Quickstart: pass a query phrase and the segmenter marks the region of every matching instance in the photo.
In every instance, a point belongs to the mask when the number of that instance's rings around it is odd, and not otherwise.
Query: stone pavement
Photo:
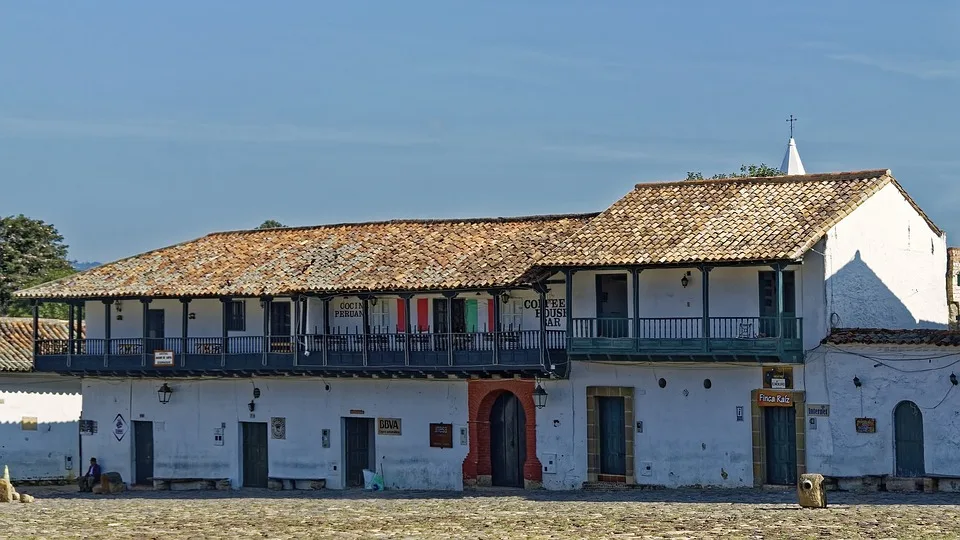
[[[673,490],[613,492],[567,492],[484,490],[453,493],[392,491],[371,493],[357,491],[281,492],[246,490],[235,492],[171,492],[131,491],[115,496],[98,496],[59,489],[22,487],[22,491],[38,496],[34,505],[0,505],[0,538],[153,538],[162,540],[185,538],[336,538],[361,539],[426,538],[827,538],[960,538],[960,494],[828,493],[828,510],[803,510],[797,506],[794,493],[751,490]]]

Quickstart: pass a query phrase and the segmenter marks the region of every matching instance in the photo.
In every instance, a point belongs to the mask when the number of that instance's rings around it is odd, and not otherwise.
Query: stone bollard
[[[228,491],[232,489],[232,485],[230,479],[222,479],[216,482],[216,489],[222,491]]]
[[[11,483],[7,480],[0,478],[0,502],[12,502],[15,500],[13,498],[15,491]]]
[[[19,499],[21,503],[30,503],[34,502],[34,497],[28,494],[21,494]]]
[[[268,489],[273,490],[280,491],[278,490],[283,490],[284,486],[283,485],[283,481],[278,479],[270,478],[268,481]]]
[[[824,483],[824,477],[820,474],[803,474],[799,477],[797,492],[800,506],[806,508],[827,508],[826,493]]]

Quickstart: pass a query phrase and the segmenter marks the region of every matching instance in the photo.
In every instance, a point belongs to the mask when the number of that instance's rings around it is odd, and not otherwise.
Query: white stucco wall
[[[342,488],[344,475],[342,417],[401,418],[402,435],[377,435],[373,444],[378,468],[382,466],[386,487],[402,489],[462,489],[462,464],[469,446],[460,444],[460,428],[466,428],[467,408],[466,381],[377,381],[263,378],[224,380],[167,380],[174,392],[169,404],[160,404],[156,393],[163,380],[83,379],[84,418],[98,421],[98,434],[83,436],[83,460],[96,456],[106,471],[119,471],[126,481],[133,479],[134,455],[133,421],[154,421],[154,475],[160,477],[229,477],[237,487],[241,484],[239,422],[269,422],[271,417],[286,417],[286,440],[268,440],[269,475],[309,479],[325,478],[330,489]],[[452,449],[429,448],[429,423],[454,423],[454,445]],[[120,442],[110,430],[117,414],[123,415],[129,430]],[[262,392],[252,416],[247,407],[256,385]],[[223,446],[214,446],[214,430],[225,424]],[[330,448],[322,448],[322,429],[331,430]]]
[[[826,246],[826,267],[827,303],[834,327],[880,328],[946,328],[948,317],[944,281],[946,273],[946,238],[935,233],[892,183],[880,190],[828,232]]]
[[[53,375],[0,373],[0,467],[8,465],[13,480],[59,479],[75,477],[82,466],[79,457],[78,419],[81,413],[80,383],[78,379]],[[25,417],[36,418],[37,430],[23,430],[21,422]]]
[[[635,388],[635,420],[643,422],[643,433],[635,433],[635,476],[637,484],[658,485],[672,487],[702,485],[725,487],[753,486],[751,424],[750,417],[751,391],[763,386],[761,366],[655,364],[631,365],[576,362],[570,380],[544,382],[549,396],[547,406],[537,413],[537,437],[538,457],[545,463],[545,455],[557,457],[557,472],[542,475],[544,486],[549,489],[577,489],[587,480],[586,387],[591,386],[617,386]],[[795,389],[802,390],[802,366],[795,366]],[[744,406],[744,421],[737,422],[736,406]],[[660,377],[666,379],[668,385],[661,389],[657,382]],[[711,389],[704,388],[704,379],[711,379]]]
[[[807,404],[830,404],[830,416],[816,418],[816,429],[807,423],[807,449],[808,471],[837,476],[890,475],[895,473],[893,420],[895,407],[902,401],[911,401],[920,407],[923,419],[926,474],[960,476],[960,389],[952,386],[948,378],[959,367],[950,365],[960,361],[960,351],[953,347],[859,346],[838,346],[826,345],[808,353],[805,368]],[[855,421],[857,417],[876,418],[877,433],[856,433]],[[852,381],[857,376],[863,385],[858,390]]]

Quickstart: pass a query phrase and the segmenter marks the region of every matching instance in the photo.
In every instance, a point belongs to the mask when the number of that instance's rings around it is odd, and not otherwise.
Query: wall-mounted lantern
[[[682,287],[686,288],[689,284],[690,280],[687,274],[684,274],[681,279],[681,283]]]
[[[510,296],[507,292],[503,292],[501,295],[501,299],[504,304],[508,303],[510,300]]]
[[[251,413],[254,412],[256,406],[254,401],[252,399],[248,404],[248,408]]]
[[[861,379],[860,381],[859,377],[855,376],[853,380],[853,385],[854,383],[855,387],[859,388],[862,386]]]
[[[191,311],[188,315],[188,319],[191,320],[195,320],[196,318],[196,313],[192,312]]]
[[[534,401],[535,401],[536,408],[541,409],[545,407],[548,395],[546,391],[544,390],[540,384],[538,384],[533,392]]]
[[[157,390],[159,402],[162,404],[168,403],[170,399],[173,392],[171,388],[166,382]]]
[[[949,377],[950,382],[955,386],[958,385],[958,380],[957,376],[953,373],[951,373],[951,375]]]

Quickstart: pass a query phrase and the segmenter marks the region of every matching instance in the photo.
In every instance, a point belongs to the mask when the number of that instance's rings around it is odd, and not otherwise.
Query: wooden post
[[[640,301],[639,278],[642,269],[634,267],[632,271],[633,297],[633,317],[634,321],[633,328],[633,346],[635,351],[639,350],[640,326],[639,305]]]
[[[404,335],[404,357],[405,365],[409,367],[410,363],[411,351],[410,352],[411,340],[410,334],[411,328],[411,323],[410,319],[411,313],[411,301],[412,295],[406,294],[402,295],[404,318],[405,324],[403,329]]]
[[[493,329],[491,329],[494,335],[493,356],[493,364],[495,365],[499,364],[500,348],[501,311],[500,296],[501,291],[494,290],[489,293],[493,296]]]
[[[181,349],[180,353],[181,363],[180,361],[181,367],[185,367],[186,363],[186,355],[188,351],[189,308],[190,300],[189,298],[181,298],[181,316],[182,320],[181,329]]]
[[[39,352],[39,310],[40,302],[36,300],[32,302],[32,344],[34,361]]]
[[[447,303],[446,323],[447,338],[448,365],[453,366],[454,362],[453,331],[452,324],[453,320],[452,307],[453,298],[458,294],[454,293],[444,293]]]
[[[329,357],[328,354],[328,345],[329,341],[328,338],[330,328],[329,325],[329,313],[330,299],[325,297],[322,301],[323,317],[323,326],[322,349],[322,362],[323,366],[327,366]]]
[[[547,287],[545,283],[540,283],[537,287],[539,305],[540,312],[539,316],[540,328],[540,338],[539,342],[540,348],[539,354],[541,367],[546,371],[548,367],[545,362],[547,357],[546,352],[547,345],[546,332],[547,331],[545,314],[546,312],[546,293]]]
[[[221,358],[221,367],[225,367],[226,363],[226,357],[228,353],[228,340],[229,336],[228,332],[228,328],[230,308],[230,298],[223,297],[219,300],[221,301],[222,321],[222,335]]]
[[[142,307],[142,332],[141,355],[141,366],[145,368],[147,365],[147,348],[149,329],[149,325],[148,323],[150,299],[146,298],[141,298],[140,300]]]
[[[781,263],[774,264],[776,287],[777,326],[777,336],[778,340],[777,347],[778,353],[782,353],[783,349],[783,343],[784,333],[783,329],[784,297],[783,269],[784,265]]]
[[[68,307],[68,328],[67,367],[71,366],[72,355],[74,354],[75,340],[74,328],[75,316],[75,306],[73,302],[69,302]]]
[[[364,296],[362,299],[362,333],[361,337],[362,351],[362,358],[363,366],[367,366],[369,353],[368,346],[369,322],[369,302],[368,297]]]
[[[268,354],[270,350],[270,331],[271,333],[270,321],[272,301],[272,297],[261,297],[261,304],[263,311],[263,319],[262,323],[263,327],[262,363],[263,366],[266,366],[268,361]]]
[[[573,337],[573,323],[574,323],[572,310],[573,304],[573,281],[574,271],[570,269],[566,269],[564,272],[565,278],[565,294],[566,316],[566,331],[565,342],[569,352],[571,340]]]
[[[76,307],[76,328],[75,335],[77,339],[75,353],[79,355],[84,352],[85,334],[83,330],[84,324],[84,304],[82,300]]]
[[[705,353],[710,350],[710,333],[709,310],[709,275],[712,268],[705,266],[700,266],[702,285],[702,308],[703,313],[702,328],[703,349]]]
[[[111,322],[112,316],[111,312],[112,300],[103,300],[104,308],[104,348],[103,352],[104,356],[104,367],[108,367],[108,359],[110,351],[111,331]]]
[[[291,307],[293,310],[293,341],[292,345],[293,361],[293,365],[297,366],[299,362],[299,339],[301,320],[301,297],[299,295],[291,297]]]

